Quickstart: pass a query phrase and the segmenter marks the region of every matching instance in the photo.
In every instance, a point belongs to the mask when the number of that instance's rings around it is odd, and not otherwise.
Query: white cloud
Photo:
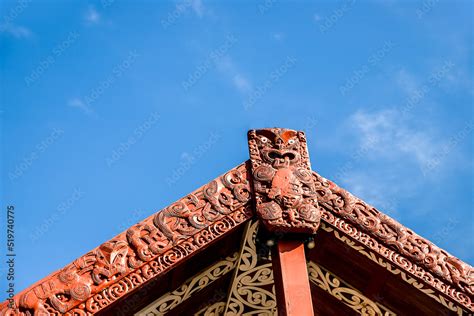
[[[100,22],[101,18],[101,17],[98,11],[92,6],[90,6],[85,15],[85,19],[87,23],[92,24],[96,24]]]
[[[348,172],[341,181],[341,185],[355,196],[359,197],[382,212],[393,217],[398,217],[398,207],[399,203],[396,197],[400,194],[398,186],[391,185],[394,180],[391,176],[386,174],[382,177],[378,177],[366,172],[361,172],[353,170]]]
[[[190,0],[191,2],[191,7],[195,14],[200,18],[202,18],[204,13],[204,8],[203,4],[201,0]]]
[[[91,107],[84,103],[81,99],[77,98],[73,98],[68,101],[68,106],[80,109],[81,111],[87,115],[92,115],[96,116],[96,114],[95,112]]]
[[[397,111],[387,110],[378,112],[372,113],[359,111],[352,115],[350,120],[355,129],[359,131],[359,140],[362,146],[371,146],[373,150],[377,155],[386,158],[398,160],[400,157],[407,158],[411,158],[417,163],[422,171],[440,149],[443,144],[427,132],[419,129],[412,128],[408,125]]]
[[[29,38],[32,34],[31,30],[23,26],[17,25],[10,23],[6,23],[0,26],[0,33],[3,33],[8,34],[14,37],[19,39],[22,38]]]
[[[417,90],[420,86],[420,84],[418,78],[410,72],[403,68],[397,72],[396,75],[396,81],[398,85],[403,91],[405,94],[410,95]]]
[[[352,153],[349,159],[338,171],[337,180],[350,192],[366,201],[383,212],[400,220],[398,206],[402,204],[401,200],[411,196],[424,181],[424,170],[442,146],[443,142],[418,126],[413,128],[406,119],[401,116],[398,111],[388,109],[379,111],[357,111],[347,119],[359,149],[349,151]]]
[[[216,60],[216,65],[218,70],[223,74],[230,79],[234,87],[241,93],[245,94],[249,93],[252,89],[252,85],[250,81],[244,73],[239,70],[234,61],[231,57],[226,56]]]
[[[272,35],[273,39],[274,39],[278,41],[280,41],[284,39],[285,35],[286,34],[279,32],[274,33]]]
[[[233,79],[234,84],[238,90],[244,93],[248,93],[251,89],[251,86],[247,78],[246,78],[241,74],[236,74]]]

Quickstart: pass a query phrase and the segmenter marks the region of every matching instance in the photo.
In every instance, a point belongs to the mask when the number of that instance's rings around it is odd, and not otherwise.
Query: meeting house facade
[[[133,315],[142,316],[169,315],[473,315],[474,269],[468,265],[312,170],[310,164],[304,132],[278,128],[248,131],[249,160],[133,226],[0,305],[0,315]]]

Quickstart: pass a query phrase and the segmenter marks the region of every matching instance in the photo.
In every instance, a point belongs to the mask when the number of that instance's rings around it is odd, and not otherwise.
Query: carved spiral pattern
[[[341,230],[355,239],[360,241],[370,248],[388,258],[402,268],[419,277],[429,284],[474,312],[474,306],[471,298],[474,293],[474,269],[416,234],[396,221],[348,193],[331,182],[321,177],[316,173],[312,173],[318,187],[329,187],[332,193],[329,200],[320,204],[327,210],[322,216],[327,222]],[[335,217],[334,214],[339,216],[347,222]],[[378,243],[373,237],[379,239],[382,244]],[[444,283],[437,279],[438,277],[444,280]]]
[[[73,299],[82,301],[87,299],[90,296],[91,292],[90,287],[84,284],[76,284],[76,285],[72,287],[70,292]]]
[[[388,308],[369,299],[360,292],[328,271],[312,262],[308,262],[308,272],[310,281],[321,288],[352,309],[363,315],[391,316],[396,314],[388,309]]]
[[[310,170],[306,144],[304,133],[286,129],[272,128],[252,131],[248,135],[248,140],[251,162],[256,209],[258,215],[268,230],[272,232],[305,233],[316,233],[319,223],[320,211],[313,197],[316,195],[316,187]]]
[[[230,272],[235,268],[238,257],[238,253],[236,253],[220,261],[184,282],[184,284],[177,289],[162,296],[156,300],[144,309],[140,311],[140,314],[147,315],[162,315],[167,313],[186,300],[193,294],[202,290],[216,280]]]
[[[277,185],[272,189],[272,181],[263,180],[276,174],[267,170],[255,176],[255,170],[265,170],[269,162],[262,160],[262,149],[269,145],[274,147],[272,153],[265,149],[274,164],[276,170],[289,163],[296,179],[305,185],[304,196],[315,196],[318,213],[325,222],[385,258],[423,283],[427,284],[464,307],[474,312],[474,269],[431,243],[329,181],[314,173],[310,185],[306,184],[309,167],[309,163],[304,134],[298,132],[294,143],[283,143],[276,138],[267,142],[254,130],[249,135],[249,149],[253,174],[247,174],[247,165],[241,165],[191,194],[133,227],[136,231],[121,234],[75,261],[71,265],[18,294],[15,299],[19,304],[19,311],[31,313],[47,313],[54,315],[84,312],[88,314],[94,314],[143,283],[166,271],[189,255],[251,217],[249,176],[254,177],[255,203],[270,212],[278,212],[278,208],[271,207],[269,194],[276,196],[275,203],[282,203],[281,190],[288,188]],[[301,216],[285,216],[286,211],[274,221],[288,231],[299,225],[310,225],[311,229],[317,229],[318,224],[305,222],[291,222]],[[275,129],[271,132],[288,140],[288,131]],[[286,157],[293,151],[299,152],[300,159],[288,161]],[[8,309],[6,301],[0,307],[2,313],[17,313]],[[286,207],[280,204],[280,210]]]
[[[227,308],[223,314],[228,315],[257,314],[260,315],[276,315],[276,299],[274,290],[273,279],[272,266],[271,262],[259,260],[255,241],[258,230],[258,222],[255,221],[248,225],[245,235],[245,239],[242,245],[242,250],[235,278],[232,283],[231,292],[228,299]]]
[[[253,173],[255,181],[268,181],[272,179],[275,173],[274,169],[270,167],[267,165],[261,165],[257,167],[256,167]]]
[[[373,252],[367,249],[367,244],[356,242],[355,239],[361,241],[367,239],[362,237],[357,239],[358,235],[362,236],[366,235],[360,232],[354,236],[355,240],[347,237],[346,232],[339,233],[339,229],[340,225],[329,227],[323,221],[321,228],[328,232],[332,232],[336,238],[340,240],[386,269],[390,272],[396,275],[400,275],[402,280],[415,287],[441,304],[460,315],[464,314],[463,309],[458,304],[466,299],[465,295],[457,291],[435,278],[429,273],[425,272],[423,268],[414,265],[401,256],[386,248],[384,248],[388,251],[376,252],[396,264],[393,265],[381,258]],[[445,295],[451,291],[457,298],[452,301],[446,300],[443,295]],[[435,288],[444,294],[437,293],[432,290],[433,283]],[[419,277],[420,281],[409,275],[409,273]],[[379,249],[378,246],[384,247],[375,242],[374,245],[378,245],[373,250]],[[401,270],[395,267],[400,266],[406,264]],[[457,304],[453,302],[458,302]]]
[[[57,273],[50,276],[37,285],[17,295],[21,310],[31,310],[35,313],[44,312],[48,299],[60,296],[68,301],[54,300],[57,304],[47,307],[61,314],[83,311],[87,314],[94,314],[147,281],[166,271],[192,253],[197,251],[223,234],[244,222],[252,216],[250,206],[250,192],[245,165],[241,165],[226,174],[138,224],[75,261],[74,263]],[[5,302],[0,308],[1,312],[9,311]],[[70,293],[67,297],[59,293]]]

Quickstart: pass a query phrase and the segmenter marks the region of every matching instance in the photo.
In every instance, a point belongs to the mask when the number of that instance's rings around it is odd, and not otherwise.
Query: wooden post
[[[286,316],[310,316],[314,315],[308,274],[303,242],[296,240],[279,240],[277,245],[274,249],[273,254],[273,267],[278,309],[278,314]]]

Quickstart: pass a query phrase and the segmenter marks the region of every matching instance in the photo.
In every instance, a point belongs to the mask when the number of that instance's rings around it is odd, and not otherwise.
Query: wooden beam
[[[273,254],[273,267],[278,308],[278,314],[286,316],[310,316],[314,315],[307,266],[304,249],[304,242],[296,240],[280,240],[274,249]]]

